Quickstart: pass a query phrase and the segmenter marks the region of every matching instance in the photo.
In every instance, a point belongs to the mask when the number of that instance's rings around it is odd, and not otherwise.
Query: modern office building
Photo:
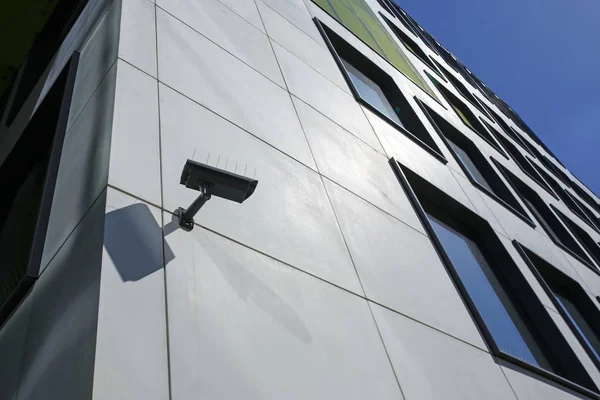
[[[245,399],[551,400],[600,398],[600,199],[562,165],[519,115],[392,0],[56,0],[51,3],[25,0],[1,6],[0,25],[14,30],[3,35],[12,40],[0,67],[0,312],[0,400],[60,399],[65,400],[143,399],[148,400]],[[176,209],[189,206],[200,192],[180,183],[187,159],[259,181],[252,195],[241,204],[215,195],[198,211],[192,231],[180,229]]]

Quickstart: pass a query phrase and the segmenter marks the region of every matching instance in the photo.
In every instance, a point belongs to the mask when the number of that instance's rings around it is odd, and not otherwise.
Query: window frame
[[[560,288],[565,290],[574,296],[576,305],[584,309],[586,313],[596,314],[595,318],[585,319],[588,324],[592,321],[593,328],[595,333],[600,337],[600,310],[595,306],[585,290],[579,283],[571,278],[516,240],[513,240],[513,245],[540,285],[569,328],[577,339],[599,371],[600,371],[600,360],[595,355],[583,336],[573,322],[556,298],[551,286],[547,281],[549,277],[564,288]],[[544,269],[546,269],[546,278],[539,270],[535,263],[531,258],[531,254],[545,264]],[[598,352],[600,355],[600,348]]]
[[[503,174],[506,180],[510,184],[534,217],[538,222],[541,228],[551,240],[556,245],[576,259],[589,267],[593,268],[593,263],[582,247],[556,214],[552,208],[552,205],[547,205],[535,190],[531,188],[519,178],[493,158],[492,161],[497,166],[499,171]],[[550,233],[542,222],[538,220],[537,214],[540,213],[545,222],[552,225]],[[527,202],[531,202],[536,211],[531,210],[531,206]],[[571,243],[562,243],[565,240]],[[576,250],[573,249],[569,246],[574,246]],[[542,208],[542,213],[538,208]],[[532,197],[533,201],[529,198]]]
[[[492,133],[497,135],[497,139],[504,147],[512,160],[525,175],[535,182],[550,195],[557,200],[559,199],[550,186],[536,170],[527,156],[522,154],[519,150],[510,140],[494,130],[490,130]],[[484,124],[488,123],[483,120]]]
[[[524,222],[534,228],[536,226],[516,197],[502,180],[485,156],[481,153],[474,142],[462,133],[448,121],[429,107],[423,104],[423,111],[455,160],[471,184],[514,214]],[[475,179],[470,172],[452,146],[450,142],[453,143],[464,151],[473,163],[479,172],[491,188],[490,190]],[[439,125],[443,123],[443,128]],[[509,200],[504,199],[508,196]]]
[[[314,21],[354,97],[356,101],[395,128],[443,164],[448,162],[431,134],[406,97],[390,75],[383,70],[367,57],[347,42],[330,28],[323,24],[315,16]],[[393,95],[396,100],[403,104],[409,124],[404,123],[403,118],[398,115],[403,124],[415,126],[419,133],[414,133],[409,130],[412,126],[402,126],[364,99],[355,86],[345,66],[344,61],[349,63],[379,86],[388,101],[394,107],[388,96]],[[366,67],[368,71],[364,71],[354,65],[352,61],[359,61],[362,67]],[[330,35],[335,35],[337,46],[333,43]],[[420,105],[419,99],[415,95],[412,99]],[[344,58],[339,54],[339,50],[345,51]],[[419,135],[427,135],[426,140],[422,139]],[[387,84],[380,84],[383,80]],[[337,49],[341,46],[346,49]]]
[[[432,81],[435,87],[449,104],[451,109],[457,116],[463,125],[468,129],[476,134],[503,156],[506,156],[502,148],[495,139],[492,134],[487,131],[485,127],[465,102],[464,102],[449,90],[426,71],[425,72],[426,74]],[[480,126],[481,129],[477,129],[473,126],[469,126],[462,118],[456,108],[460,109],[460,113],[467,114],[465,117],[470,122]],[[455,105],[457,101],[460,107]]]
[[[49,128],[54,130],[53,138],[48,148],[48,158],[35,226],[28,255],[26,268],[23,275],[3,304],[0,304],[0,330],[38,278],[40,272],[43,252],[50,216],[67,127],[68,117],[72,100],[79,62],[80,52],[74,52],[33,115],[23,133],[5,160],[0,167],[0,182],[6,183],[4,179],[12,180],[19,179],[11,173],[2,175],[6,170],[13,171],[23,160],[22,153],[29,153],[33,132],[37,132],[32,124],[41,123],[35,119],[47,117],[49,104],[53,104],[56,108],[55,125]]]
[[[443,264],[480,331],[493,356],[504,361],[534,373],[577,392],[596,398],[600,392],[560,331],[504,245],[489,223],[484,219],[400,163],[392,157],[389,162],[420,220]],[[441,212],[477,230],[480,240],[477,244],[485,255],[493,255],[493,264],[511,265],[515,273],[508,274],[499,267],[490,266],[510,281],[510,289],[523,313],[535,323],[535,330],[532,334],[537,335],[543,332],[542,345],[551,352],[545,356],[551,356],[552,362],[559,364],[552,366],[559,367],[569,378],[565,377],[526,362],[501,350],[483,320],[472,299],[454,268],[450,259],[429,221],[423,203],[435,214]],[[587,381],[585,386],[571,379]],[[416,190],[421,191],[421,196],[416,195]]]
[[[563,223],[580,245],[588,254],[592,260],[593,265],[593,261],[597,264],[592,267],[592,265],[583,264],[599,276],[600,274],[600,252],[600,247],[588,233],[574,221],[562,212],[556,207],[550,203],[550,206],[558,217]],[[599,249],[590,249],[588,241],[593,243]],[[584,238],[581,238],[583,234]]]

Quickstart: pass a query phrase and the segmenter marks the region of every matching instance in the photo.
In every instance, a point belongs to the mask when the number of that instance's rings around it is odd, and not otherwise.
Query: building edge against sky
[[[64,1],[57,6],[0,101],[0,254],[4,260],[0,267],[0,399],[297,399],[557,399],[600,398],[600,199],[565,169],[517,114],[398,6],[387,0],[134,0]],[[214,198],[201,209],[191,233],[179,229],[173,211],[190,204],[197,194],[179,184],[182,167],[190,159],[258,179],[256,191],[243,205]]]

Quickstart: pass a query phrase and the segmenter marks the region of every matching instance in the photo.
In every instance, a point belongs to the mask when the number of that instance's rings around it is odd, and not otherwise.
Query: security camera
[[[250,178],[188,159],[181,174],[180,183],[186,187],[201,192],[198,197],[186,210],[181,207],[176,210],[175,214],[179,219],[179,226],[186,231],[192,231],[194,224],[194,216],[209,199],[214,196],[241,203],[252,195],[256,188],[258,181]]]

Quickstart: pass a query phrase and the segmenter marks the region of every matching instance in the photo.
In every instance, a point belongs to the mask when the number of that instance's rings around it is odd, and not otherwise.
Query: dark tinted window
[[[530,364],[542,367],[548,370],[553,370],[523,318],[520,314],[498,277],[490,266],[478,245],[472,240],[432,216],[427,215],[436,234],[479,313],[494,339],[501,350]]]

